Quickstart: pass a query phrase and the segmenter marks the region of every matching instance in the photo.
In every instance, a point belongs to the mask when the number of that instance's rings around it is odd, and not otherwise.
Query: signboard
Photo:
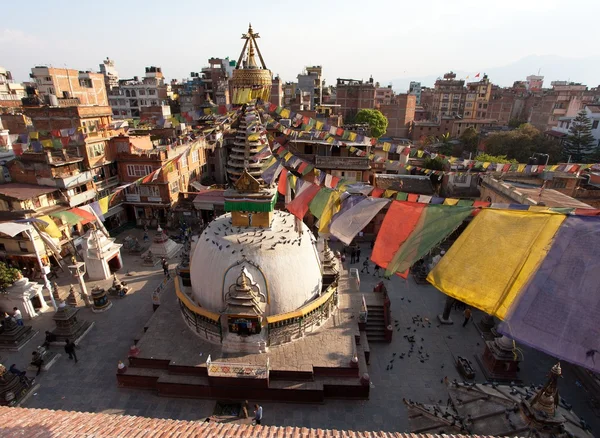
[[[149,197],[147,198],[148,202],[162,202],[162,198],[158,197]]]

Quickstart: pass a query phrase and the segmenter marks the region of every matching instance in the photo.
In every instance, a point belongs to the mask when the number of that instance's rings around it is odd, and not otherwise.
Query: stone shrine
[[[0,350],[14,351],[18,351],[26,345],[38,332],[31,327],[26,325],[20,326],[10,317],[3,319],[0,329]]]
[[[32,319],[38,315],[38,311],[42,312],[48,308],[43,297],[43,285],[36,282],[30,282],[27,277],[22,277],[15,281],[11,286],[7,288],[7,294],[1,297],[2,306],[6,312],[11,313],[13,308],[16,307],[22,312],[23,318]]]
[[[159,226],[153,238],[153,242],[148,252],[144,254],[143,258],[150,252],[154,257],[160,258],[164,257],[167,259],[169,259],[176,255],[181,249],[183,245],[176,243],[168,237],[164,230]]]
[[[0,406],[13,406],[20,402],[31,389],[27,382],[26,377],[22,378],[10,372],[4,365],[0,364]]]
[[[112,272],[116,271],[122,268],[122,259],[120,251],[122,245],[115,243],[115,239],[107,237],[103,231],[96,229],[92,223],[92,228],[87,232],[83,239],[83,256],[89,280],[104,280],[110,278]]]
[[[52,332],[58,338],[52,345],[64,345],[66,338],[77,344],[89,331],[95,323],[78,319],[77,314],[79,312],[79,308],[70,307],[63,302],[58,305],[58,309],[53,317],[56,327]]]
[[[477,355],[476,358],[480,365],[487,380],[492,381],[518,381],[518,375],[520,358],[513,340],[503,336],[491,340],[485,341],[485,349],[483,355]]]

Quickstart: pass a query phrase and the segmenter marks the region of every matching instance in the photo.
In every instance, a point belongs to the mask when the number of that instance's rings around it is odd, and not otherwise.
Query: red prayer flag
[[[309,208],[309,204],[316,195],[320,190],[319,186],[315,184],[311,184],[306,188],[295,198],[288,204],[286,206],[287,210],[296,217],[301,220],[303,219],[307,212]]]
[[[418,202],[418,199],[419,195],[415,194],[409,193],[407,198],[408,202]]]
[[[287,185],[287,169],[283,168],[279,176],[278,187],[278,191],[281,195],[285,196],[286,195]]]
[[[372,197],[379,198],[384,194],[385,190],[380,188],[374,188],[372,191],[370,196]]]

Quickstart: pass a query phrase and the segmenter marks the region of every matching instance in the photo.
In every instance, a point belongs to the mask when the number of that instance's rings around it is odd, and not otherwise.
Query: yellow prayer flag
[[[290,110],[285,108],[281,111],[281,117],[285,119],[289,118],[290,114]]]
[[[98,200],[99,205],[102,213],[104,214],[108,211],[109,207],[110,196],[106,196]]]
[[[394,196],[394,195],[399,192],[395,190],[386,189],[383,195],[384,198],[389,198]]]
[[[491,162],[484,162],[482,167],[485,169],[487,169],[491,164]]]
[[[517,172],[523,172],[525,169],[526,165],[524,164],[519,164],[517,170]]]
[[[203,111],[205,115],[209,115],[213,113],[212,112],[211,108],[204,108],[204,110]]]
[[[383,150],[387,152],[389,152],[391,149],[391,143],[387,142],[384,142],[383,145]]]
[[[329,229],[331,220],[333,216],[340,210],[340,193],[334,190],[332,191],[328,201],[319,220],[319,233],[329,233]]]
[[[285,157],[283,157],[285,161],[287,161],[293,156],[292,153],[288,151],[284,156]]]
[[[322,123],[324,122],[316,121],[316,129],[320,131],[321,130],[322,130],[324,124]]]
[[[418,150],[417,153],[417,157],[420,158],[423,156],[424,152],[423,150]]]
[[[334,137],[329,137],[326,139],[327,143],[331,143],[330,144],[334,142],[335,138],[334,140]]]
[[[351,141],[355,141],[357,136],[358,135],[354,132],[351,132],[349,135],[349,140]]]
[[[53,147],[53,145],[52,140],[46,139],[48,140],[42,140],[41,142],[44,147]]]
[[[58,227],[51,217],[45,215],[37,218],[47,223],[48,224],[47,226],[41,225],[41,228],[49,235],[54,238],[56,238],[61,239],[62,235]]]
[[[558,165],[552,165],[549,170],[551,171],[555,171],[558,167]]]
[[[443,205],[456,205],[459,201],[459,199],[451,198],[446,198],[444,201]]]
[[[553,238],[566,216],[561,214],[541,213],[527,211],[482,209],[428,276],[427,280],[444,293],[467,304],[504,319],[509,308],[525,284],[536,270],[550,249]],[[489,251],[481,251],[485,247]]]
[[[258,134],[252,134],[248,136],[248,140],[251,141],[258,141],[260,137],[260,135]]]
[[[30,132],[29,134],[29,138],[35,140],[37,140],[39,137],[39,133],[37,132]]]

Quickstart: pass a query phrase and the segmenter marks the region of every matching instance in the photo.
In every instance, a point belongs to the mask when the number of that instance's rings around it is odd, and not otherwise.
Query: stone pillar
[[[455,300],[453,297],[447,296],[443,312],[443,314],[439,315],[438,316],[438,320],[443,324],[449,325],[453,324],[453,322],[450,317],[452,306],[454,304]]]

